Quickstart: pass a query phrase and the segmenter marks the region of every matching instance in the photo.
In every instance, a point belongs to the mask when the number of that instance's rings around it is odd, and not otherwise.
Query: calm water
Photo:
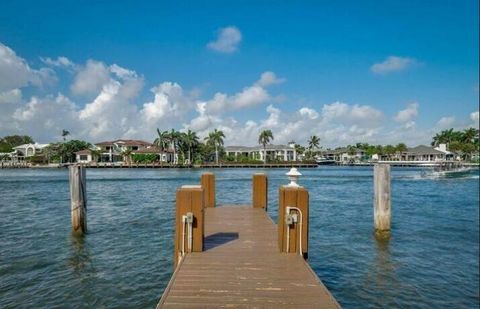
[[[173,221],[174,191],[180,185],[197,183],[202,170],[87,170],[89,234],[81,241],[70,236],[70,213],[67,170],[33,170],[0,170],[0,308],[41,307],[154,308],[171,275],[172,269]],[[310,190],[311,216],[309,262],[313,268],[341,305],[347,308],[370,307],[448,307],[479,308],[479,184],[478,171],[458,178],[421,177],[421,169],[394,169],[392,173],[393,207],[392,239],[387,243],[377,242],[372,234],[372,168],[324,167],[302,171],[301,183]],[[251,199],[251,174],[259,170],[216,170],[218,203],[249,203]],[[267,170],[269,177],[269,213],[276,221],[278,186],[286,183],[285,170]]]

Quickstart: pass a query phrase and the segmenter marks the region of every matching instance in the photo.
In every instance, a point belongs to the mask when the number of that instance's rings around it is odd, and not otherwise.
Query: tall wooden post
[[[199,185],[191,185],[189,186],[183,186],[177,190],[176,197],[176,213],[175,244],[174,261],[175,259],[175,269],[178,264],[183,253],[195,252],[199,252],[203,251],[204,230],[204,188]],[[191,224],[189,221],[191,217]]]
[[[306,259],[308,255],[309,215],[309,193],[304,187],[296,187],[282,186],[279,190],[278,231],[278,242],[280,252],[301,254]],[[289,207],[289,214],[287,211],[287,207]]]
[[[253,198],[252,204],[253,208],[262,208],[267,211],[268,199],[268,181],[267,176],[263,173],[257,173],[253,175],[252,188],[252,200]]]
[[[207,172],[208,173],[203,173],[201,176],[201,185],[205,190],[204,194],[205,202],[204,201],[205,207],[215,207],[215,176],[213,173]]]
[[[71,216],[72,230],[73,234],[78,235],[84,235],[87,231],[87,206],[86,183],[86,172],[85,167],[78,165],[73,165],[69,167],[70,198],[71,200]]]
[[[389,231],[391,226],[391,200],[390,191],[391,187],[390,182],[390,164],[375,164],[374,167],[374,224],[376,232],[382,232]]]

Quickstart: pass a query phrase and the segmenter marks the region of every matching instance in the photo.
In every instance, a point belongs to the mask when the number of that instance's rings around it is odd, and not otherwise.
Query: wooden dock
[[[212,208],[205,208],[205,226],[204,251],[187,253],[177,267],[156,308],[339,308],[339,305],[303,258],[297,254],[280,253],[278,245],[278,234],[276,226],[264,209],[247,206],[224,206]]]

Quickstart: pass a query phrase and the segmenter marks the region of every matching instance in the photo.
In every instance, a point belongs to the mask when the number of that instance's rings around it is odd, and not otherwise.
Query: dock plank
[[[175,272],[157,307],[158,308],[340,308],[338,304],[307,263],[300,255],[280,253],[278,247],[276,226],[264,209],[247,206],[224,206],[205,209],[205,251],[187,254]]]

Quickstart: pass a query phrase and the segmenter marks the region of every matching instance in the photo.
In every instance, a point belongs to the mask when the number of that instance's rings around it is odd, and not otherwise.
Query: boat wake
[[[416,175],[416,179],[479,179],[479,169],[475,168],[463,167],[458,169],[434,171],[423,171],[420,175]]]

